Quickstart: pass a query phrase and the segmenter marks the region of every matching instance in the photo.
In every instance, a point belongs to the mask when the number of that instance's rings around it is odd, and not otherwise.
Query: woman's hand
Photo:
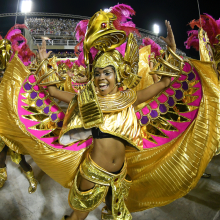
[[[169,46],[175,53],[176,49],[176,45],[172,29],[169,21],[165,20],[165,24],[167,28],[167,37],[165,38],[161,36],[160,38],[168,45],[166,46]]]
[[[165,87],[168,87],[170,85],[171,81],[171,77],[166,76],[162,76],[161,80],[160,81],[164,83]]]
[[[44,38],[42,41],[42,46],[37,45],[38,49],[39,57],[41,61],[47,58],[48,58],[52,51],[49,51],[47,54],[46,47],[46,42]]]

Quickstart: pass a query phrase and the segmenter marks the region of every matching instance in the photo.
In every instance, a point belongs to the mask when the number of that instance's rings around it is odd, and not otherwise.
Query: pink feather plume
[[[206,14],[200,16],[200,19],[196,20],[195,19],[190,22],[189,24],[192,29],[193,29],[196,27],[200,28],[202,23],[202,28],[206,31],[211,45],[218,43],[218,41],[216,38],[217,35],[220,34],[220,19],[216,20],[210,15]],[[199,51],[199,43],[198,34],[198,30],[187,31],[188,35],[188,37],[186,42],[184,42],[185,45],[187,49],[191,49],[189,48],[192,47]]]
[[[136,35],[140,36],[140,34],[138,30],[137,31],[136,26],[131,20],[131,16],[135,15],[135,12],[131,6],[124,4],[118,4],[110,8],[111,10],[110,12],[116,15],[117,18],[113,23],[116,29],[125,31],[127,35],[132,32],[138,34]]]
[[[25,24],[17,24],[15,25],[11,28],[10,29],[7,34],[6,33],[5,39],[8,39],[8,35],[12,35],[10,34],[11,32],[12,31],[15,29],[19,29],[17,28],[22,29],[26,29],[24,28],[28,29],[27,28]]]

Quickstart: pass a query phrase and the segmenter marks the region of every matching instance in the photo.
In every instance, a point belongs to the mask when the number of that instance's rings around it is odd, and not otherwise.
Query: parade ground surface
[[[0,189],[0,220],[60,220],[64,214],[71,214],[71,209],[68,204],[67,198],[69,190],[57,183],[42,171],[39,169],[30,156],[26,156],[27,162],[31,164],[35,173],[35,175],[39,183],[37,190],[34,194],[28,194],[28,182],[24,175],[16,164],[12,163],[9,157],[7,159],[6,164],[7,162],[8,179],[2,189]],[[207,167],[206,172],[212,174],[211,179],[201,179],[196,187],[186,196],[166,206],[151,209],[136,213],[132,213],[133,217],[133,220],[220,220],[220,155],[214,157]],[[91,212],[87,218],[89,220],[97,220],[101,219],[101,210],[104,204],[101,204],[97,209]]]

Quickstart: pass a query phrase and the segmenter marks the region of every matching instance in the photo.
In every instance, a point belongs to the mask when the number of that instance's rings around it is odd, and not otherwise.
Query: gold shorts
[[[133,219],[127,208],[125,204],[125,199],[127,198],[132,181],[128,180],[127,171],[127,165],[126,160],[119,174],[110,173],[96,164],[91,158],[89,152],[86,158],[80,166],[80,168],[75,178],[74,183],[69,193],[69,203],[73,210],[78,210],[84,212],[88,212],[93,210],[97,207],[103,202],[106,195],[110,186],[112,187],[112,215],[114,219],[121,220],[128,220]],[[79,189],[79,181],[80,176],[96,184],[92,189],[82,193]]]

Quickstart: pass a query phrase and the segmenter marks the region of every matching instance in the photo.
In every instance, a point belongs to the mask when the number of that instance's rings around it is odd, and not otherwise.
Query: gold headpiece
[[[115,68],[116,78],[117,83],[119,83],[128,88],[134,88],[140,82],[141,78],[141,77],[137,75],[138,71],[139,51],[136,39],[135,38],[132,33],[130,33],[128,39],[128,41],[126,46],[125,57],[122,56],[119,51],[115,50],[113,50],[105,52],[99,52],[94,59],[92,73],[94,74],[95,67],[96,68],[103,68],[108,66],[112,66]]]
[[[0,54],[0,69],[2,70],[6,69],[6,66],[9,61],[12,54],[11,47],[11,43],[10,41],[6,39],[2,39],[1,41],[0,39],[0,49],[1,53]]]
[[[120,66],[123,62],[123,57],[120,53],[119,51],[115,50],[110,50],[112,51],[104,52],[99,52],[95,58],[93,64],[93,75],[94,73],[95,68],[104,68],[108,66],[113,66],[115,70],[116,75],[116,79],[118,83],[121,81],[120,72]]]
[[[89,57],[90,49],[93,47],[101,51],[107,51],[112,50],[119,46],[126,41],[126,34],[124,31],[115,29],[114,24],[113,26],[113,21],[117,19],[117,18],[114,14],[100,10],[99,12],[95,13],[92,17],[89,22],[87,31],[85,36],[83,49],[84,51],[84,55],[85,63],[88,68],[87,69],[87,73],[90,79],[89,73],[90,74],[89,64],[91,64],[89,61]]]

